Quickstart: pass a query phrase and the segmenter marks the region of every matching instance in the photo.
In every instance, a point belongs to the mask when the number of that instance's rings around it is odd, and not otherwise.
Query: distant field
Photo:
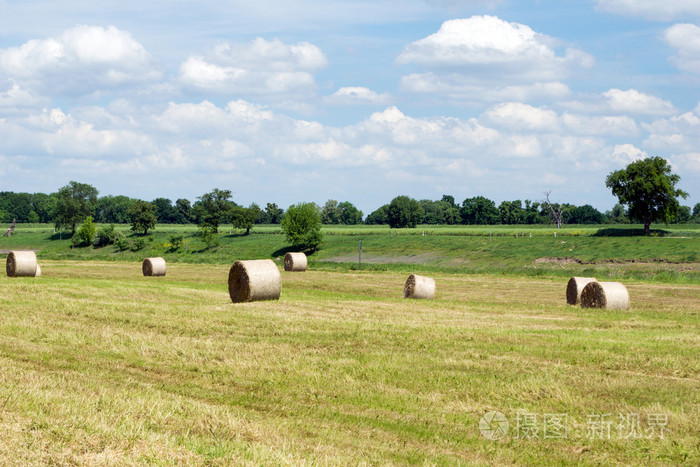
[[[309,258],[315,268],[338,270],[355,270],[360,268],[359,242],[362,242],[362,269],[424,272],[487,273],[534,276],[597,275],[601,278],[700,283],[700,224],[664,226],[649,237],[640,236],[641,226],[567,226],[558,231],[549,226],[420,226],[415,229],[390,229],[386,226],[324,226],[325,240],[320,250]],[[39,256],[43,259],[122,261],[138,261],[149,256],[163,256],[170,262],[230,264],[236,259],[279,258],[290,250],[278,226],[256,226],[249,237],[225,225],[220,228],[220,246],[207,251],[192,225],[160,225],[148,236],[144,250],[117,252],[113,246],[96,249],[91,247],[72,249],[64,233],[53,233],[53,227],[46,225],[19,225],[13,237],[0,239],[0,250],[18,248],[40,250]],[[169,241],[173,235],[183,235],[186,245],[178,251],[172,251]],[[128,225],[116,227],[130,235]],[[130,236],[132,243],[138,237]]]
[[[471,464],[698,465],[700,461],[700,314],[700,288],[693,284],[659,284],[632,280],[627,283],[633,306],[626,312],[590,310],[564,305],[565,278],[436,273],[437,297],[432,301],[408,301],[400,298],[406,274],[400,271],[318,271],[284,273],[281,301],[232,305],[226,287],[228,265],[171,263],[165,278],[143,278],[139,261],[42,261],[43,277],[34,279],[0,277],[0,458],[6,464],[234,464]],[[490,411],[502,412],[509,424],[505,437],[488,439],[494,432],[478,428],[480,420]]]

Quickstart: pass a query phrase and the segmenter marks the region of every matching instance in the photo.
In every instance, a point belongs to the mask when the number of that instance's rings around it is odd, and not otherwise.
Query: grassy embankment
[[[44,275],[37,279],[0,277],[0,459],[9,464],[227,464],[248,462],[258,464],[470,464],[695,465],[700,464],[700,315],[700,289],[694,284],[630,283],[631,311],[584,310],[564,304],[564,281],[560,278],[435,273],[439,293],[434,301],[402,300],[403,271],[314,271],[284,274],[281,301],[232,305],[226,291],[227,264],[170,263],[166,278],[143,278],[138,262],[42,261]],[[510,423],[508,434],[499,440],[486,439],[479,430],[479,419],[490,410],[502,411]]]
[[[346,270],[358,269],[358,246],[362,240],[363,269],[425,272],[484,273],[537,276],[593,275],[616,280],[643,280],[700,283],[700,224],[666,226],[649,237],[637,235],[641,230],[639,226],[568,226],[558,231],[550,226],[420,226],[415,229],[392,230],[385,226],[324,226],[325,238],[322,249],[309,258],[314,268]],[[0,249],[29,248],[40,250],[40,259],[106,260],[111,261],[138,261],[151,256],[164,256],[168,262],[231,264],[235,259],[280,258],[289,249],[278,226],[256,226],[251,236],[245,236],[227,226],[222,226],[219,247],[208,250],[198,237],[194,226],[160,225],[147,237],[145,248],[139,251],[118,252],[114,246],[99,248],[70,248],[70,240],[63,234],[54,234],[51,226],[43,225],[19,226],[14,237],[0,239]],[[182,234],[186,246],[174,252],[170,245],[170,237]],[[127,226],[117,226],[119,230],[129,233]]]

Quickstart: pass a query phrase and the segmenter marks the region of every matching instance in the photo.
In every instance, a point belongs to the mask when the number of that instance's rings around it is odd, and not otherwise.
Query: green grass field
[[[504,277],[489,275],[437,274],[438,294],[434,301],[402,300],[404,273],[319,271],[283,274],[283,292],[280,301],[233,305],[227,296],[227,265],[172,263],[165,278],[143,278],[139,263],[45,261],[42,278],[1,278],[0,370],[0,458],[11,464],[227,464],[244,462],[270,464],[456,464],[697,464],[700,460],[700,405],[699,315],[700,291],[696,285],[629,283],[633,309],[625,312],[586,310],[564,304],[565,281],[555,278]],[[504,414],[510,424],[507,436],[488,440],[479,429],[480,418],[493,409]]]
[[[282,295],[280,301],[232,304],[225,283],[231,263],[237,259],[280,258],[288,248],[277,226],[257,227],[249,237],[222,229],[221,246],[207,251],[190,226],[159,226],[143,250],[116,252],[114,247],[70,249],[70,240],[55,235],[49,225],[19,226],[15,236],[0,239],[0,249],[36,249],[42,269],[42,278],[0,278],[0,460],[8,465],[239,464],[469,464],[698,465],[700,461],[700,267],[700,238],[696,226],[673,226],[653,237],[627,236],[625,230],[598,232],[603,226],[566,230],[554,237],[550,229],[491,228],[449,227],[396,232],[380,227],[328,228],[322,249],[311,257],[311,269],[304,273],[282,273]],[[629,311],[588,310],[564,304],[566,282],[573,273],[625,281],[632,303]],[[416,301],[401,298],[407,271],[430,274],[437,282],[436,300]],[[141,275],[141,259],[162,254],[169,261],[166,277],[148,278]],[[499,411],[508,423],[507,433],[490,431],[487,413]],[[176,252],[167,251],[170,235],[185,235],[186,247]],[[363,241],[363,271],[357,271],[357,246]]]

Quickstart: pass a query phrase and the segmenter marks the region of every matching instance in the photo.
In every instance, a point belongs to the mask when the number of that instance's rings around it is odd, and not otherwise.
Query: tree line
[[[139,215],[146,220],[141,222],[148,227],[150,218],[159,224],[205,224],[213,228],[230,223],[248,231],[255,224],[280,224],[286,212],[274,203],[267,203],[264,209],[253,203],[247,207],[241,206],[231,200],[231,191],[216,189],[199,197],[193,205],[188,199],[171,200],[162,196],[149,202],[121,195],[99,197],[97,189],[87,184],[72,182],[54,194],[0,192],[0,222],[9,223],[15,220],[20,223],[51,223],[60,228],[66,227],[74,231],[76,225],[90,215],[96,223],[130,224]],[[470,197],[457,204],[453,196],[444,195],[438,200],[415,200],[406,196],[399,196],[366,216],[349,201],[328,200],[323,206],[318,207],[322,224],[328,225],[385,224],[393,227],[414,226],[419,224],[442,225],[546,224],[553,223],[552,209],[559,210],[563,224],[631,223],[628,213],[624,206],[618,203],[609,211],[601,212],[589,204],[578,206],[567,203],[548,203],[544,201],[519,200],[503,201],[499,204],[483,196]],[[700,202],[692,208],[680,205],[672,223],[700,222]],[[81,203],[70,202],[77,198],[83,198]]]

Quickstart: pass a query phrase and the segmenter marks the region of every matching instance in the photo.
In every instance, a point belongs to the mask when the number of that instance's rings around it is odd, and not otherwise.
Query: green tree
[[[589,204],[576,207],[572,210],[569,218],[566,222],[574,224],[601,224],[605,222],[605,216],[599,211]]]
[[[237,206],[231,209],[230,213],[231,223],[235,228],[244,229],[246,230],[245,235],[249,235],[251,229],[260,215],[261,210],[257,204],[253,203],[247,208]]]
[[[295,247],[311,251],[317,250],[322,242],[321,221],[321,216],[320,211],[315,203],[299,203],[289,207],[286,212],[281,222],[281,226],[288,242]]]
[[[329,199],[324,205],[321,212],[321,219],[323,224],[340,224],[340,211],[338,208],[338,201]]]
[[[362,223],[363,215],[362,211],[358,210],[351,202],[346,201],[338,204],[340,223],[347,225],[354,225]]]
[[[177,210],[176,219],[176,223],[182,224],[191,223],[192,221],[192,207],[190,201],[186,199],[177,199],[175,204],[176,212]]]
[[[74,247],[81,246],[87,246],[92,244],[96,234],[96,225],[94,224],[92,216],[88,216],[83,222],[77,232],[72,239],[72,243]]]
[[[120,195],[116,196],[107,195],[98,199],[95,208],[95,219],[100,223],[106,223],[125,224],[130,222],[130,218],[127,212],[128,208],[135,200],[127,196]]]
[[[407,227],[412,228],[416,226],[422,220],[424,215],[424,211],[419,202],[407,196],[402,195],[394,198],[389,205],[387,212],[387,219],[391,228],[403,228]]]
[[[231,190],[226,190],[214,189],[214,190],[199,197],[197,202],[193,205],[193,213],[196,221],[200,228],[210,228],[213,234],[218,233],[218,228],[222,221],[230,218],[231,209],[236,206],[231,200]]]
[[[156,209],[152,203],[141,200],[136,200],[128,207],[127,214],[129,215],[131,224],[131,230],[135,232],[141,232],[145,235],[147,235],[148,230],[154,228],[157,222]]]
[[[606,222],[609,223],[625,224],[629,223],[629,218],[627,217],[627,213],[624,207],[620,203],[616,203],[610,211],[606,211],[605,215],[607,219]]]
[[[499,205],[500,219],[502,224],[506,224],[511,225],[520,224],[522,220],[523,216],[523,212],[521,200],[516,200],[512,201],[504,201]]]
[[[619,200],[621,204],[628,206],[628,214],[631,220],[643,223],[645,234],[649,234],[651,222],[661,221],[668,223],[674,219],[677,214],[679,205],[677,198],[687,198],[687,193],[675,187],[681,178],[677,175],[672,173],[670,166],[664,158],[656,156],[630,163],[626,168],[610,173],[606,179],[606,185]]]
[[[385,204],[374,211],[367,216],[365,223],[369,225],[383,225],[388,224],[388,212],[389,204]]]
[[[491,225],[497,223],[500,217],[500,213],[493,201],[482,196],[476,196],[478,197],[468,198],[463,201],[460,212],[463,223],[470,225]]]
[[[263,216],[264,222],[261,223],[274,224],[280,224],[284,214],[284,210],[280,208],[274,203],[267,203]]]
[[[54,220],[56,209],[57,199],[55,194],[48,195],[43,193],[34,193],[32,196],[32,202],[33,208],[37,215],[40,223],[49,223]]]
[[[93,215],[95,211],[95,206],[97,202],[98,190],[94,187],[88,184],[80,183],[70,180],[69,184],[59,189],[57,194],[55,224],[57,229],[69,227],[74,235],[75,234],[77,225],[89,216]]]
[[[155,199],[150,203],[154,205],[157,222],[161,224],[170,224],[177,223],[178,217],[178,212],[176,207],[172,205],[172,201],[167,198],[160,197]]]
[[[691,208],[688,206],[679,206],[678,209],[677,214],[673,221],[675,223],[686,223],[690,221],[692,217],[691,212]]]

